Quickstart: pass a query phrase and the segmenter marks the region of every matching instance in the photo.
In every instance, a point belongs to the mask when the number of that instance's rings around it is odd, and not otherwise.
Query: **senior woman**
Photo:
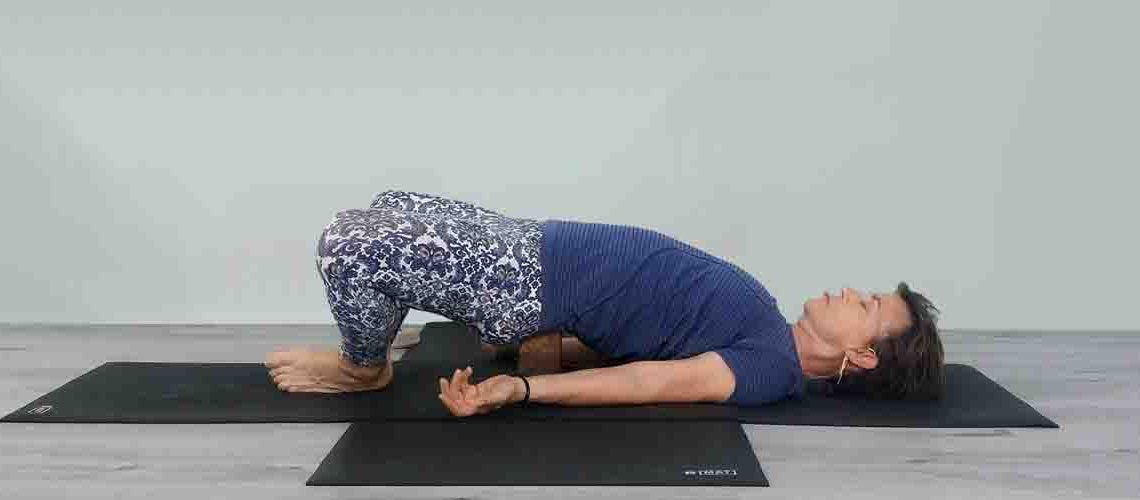
[[[320,235],[315,260],[342,340],[337,350],[288,349],[269,352],[264,363],[278,388],[292,392],[339,392],[381,390],[393,381],[392,344],[409,309],[425,310],[474,327],[484,344],[506,348],[536,334],[560,331],[572,333],[581,350],[567,350],[606,360],[605,366],[532,376],[497,375],[472,385],[470,366],[439,380],[440,401],[457,417],[489,412],[508,404],[529,401],[562,405],[614,405],[674,402],[712,402],[752,406],[803,395],[808,379],[824,379],[831,387],[886,398],[939,397],[942,383],[942,349],[932,303],[902,282],[892,293],[867,293],[847,288],[807,299],[797,322],[788,324],[771,295],[753,276],[731,263],[657,231],[632,226],[560,220],[539,220],[509,217],[466,202],[418,192],[391,190],[376,195],[369,208],[340,211]]]

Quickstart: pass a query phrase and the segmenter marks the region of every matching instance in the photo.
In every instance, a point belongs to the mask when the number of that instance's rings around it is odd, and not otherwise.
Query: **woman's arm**
[[[530,401],[567,406],[594,406],[675,402],[724,402],[732,393],[735,385],[733,374],[717,354],[711,352],[685,359],[657,361],[639,361],[610,367],[586,369],[565,373],[541,375],[527,377],[530,387]],[[515,403],[522,401],[526,393],[526,387],[521,378],[515,378],[515,389],[508,402]]]
[[[639,361],[610,367],[580,370],[574,372],[527,376],[530,387],[530,401],[569,406],[633,405],[672,402],[724,402],[732,395],[735,387],[735,379],[732,372],[716,352],[709,352],[686,359],[662,361]],[[475,385],[468,383],[473,370],[468,366],[465,370],[456,369],[450,381],[445,378],[439,378],[441,402],[455,415],[461,417],[493,411],[505,405],[522,401],[526,395],[527,386],[519,376],[496,375]]]

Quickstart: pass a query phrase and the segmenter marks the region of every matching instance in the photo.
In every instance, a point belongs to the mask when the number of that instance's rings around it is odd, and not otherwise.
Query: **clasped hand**
[[[471,385],[469,381],[472,370],[469,366],[462,370],[456,369],[450,381],[443,377],[439,378],[440,386],[439,398],[452,414],[462,417],[474,414],[484,414],[510,403],[516,387],[514,377],[507,375],[497,375],[483,381],[476,385]]]

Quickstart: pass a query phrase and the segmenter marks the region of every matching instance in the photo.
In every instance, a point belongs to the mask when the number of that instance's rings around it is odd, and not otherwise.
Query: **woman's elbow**
[[[732,373],[714,353],[708,353],[681,360],[655,361],[640,362],[629,365],[637,367],[636,374],[640,384],[654,402],[700,402],[723,403],[733,394],[735,382]]]

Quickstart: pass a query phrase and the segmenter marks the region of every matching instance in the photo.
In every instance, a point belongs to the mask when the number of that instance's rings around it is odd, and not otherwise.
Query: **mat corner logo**
[[[39,406],[30,410],[28,410],[27,414],[39,415],[43,415],[48,413],[52,411],[53,407],[52,405],[42,405],[44,406]]]
[[[738,476],[737,469],[685,469],[683,472],[685,477],[701,477],[710,476],[719,477]]]

